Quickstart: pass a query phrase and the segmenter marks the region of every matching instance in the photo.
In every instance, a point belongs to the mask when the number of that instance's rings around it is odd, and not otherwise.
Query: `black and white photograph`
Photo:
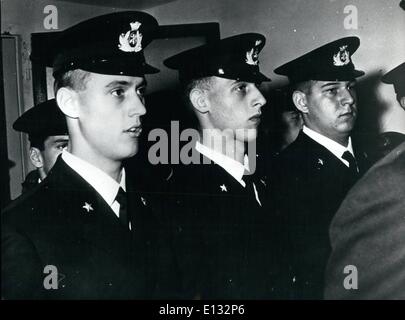
[[[95,300],[156,301],[147,312],[163,319],[219,317],[254,318],[248,301],[345,300],[405,300],[405,0],[1,0],[0,121],[1,167],[1,300]]]

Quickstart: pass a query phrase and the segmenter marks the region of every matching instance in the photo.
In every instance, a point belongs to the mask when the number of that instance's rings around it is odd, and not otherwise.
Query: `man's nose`
[[[259,108],[259,109],[265,105],[267,101],[263,95],[257,87],[254,87],[255,93],[255,97],[254,101],[253,106]]]
[[[129,107],[129,116],[142,116],[146,114],[146,109],[144,101],[138,94],[135,94],[133,99],[129,102],[130,106]]]
[[[355,93],[352,92],[348,89],[346,89],[342,91],[342,95],[341,100],[342,105],[351,105],[355,102],[356,96],[355,98]]]

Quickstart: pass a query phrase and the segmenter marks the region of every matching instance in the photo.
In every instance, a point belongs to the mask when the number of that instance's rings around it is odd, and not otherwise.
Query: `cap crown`
[[[349,81],[365,74],[363,71],[356,70],[351,57],[358,48],[361,40],[357,37],[345,37],[324,45],[301,56],[275,69],[274,73],[287,76],[291,82],[297,82],[309,80],[334,81]]]
[[[14,122],[13,127],[15,130],[27,133],[31,136],[38,136],[67,135],[68,131],[65,116],[58,107],[55,99],[51,99],[33,107],[24,113]]]
[[[61,32],[51,53],[50,58],[54,70],[54,74],[62,73],[70,70],[79,69],[92,72],[106,74],[117,74],[139,76],[145,74],[158,72],[159,70],[148,65],[145,61],[143,50],[152,41],[156,34],[158,26],[156,19],[147,13],[136,11],[124,11],[100,16],[84,21]]]
[[[263,35],[256,33],[246,33],[219,40],[212,43],[187,50],[166,59],[163,63],[169,68],[178,70],[181,79],[185,81],[195,79],[212,76],[216,76],[231,79],[241,80],[251,82],[256,82],[269,81],[271,80],[261,73],[259,69],[259,54],[265,44],[266,40]]]

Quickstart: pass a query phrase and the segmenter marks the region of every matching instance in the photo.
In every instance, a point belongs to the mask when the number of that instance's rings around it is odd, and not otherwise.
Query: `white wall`
[[[363,86],[360,86],[360,104],[362,113],[367,119],[368,114],[379,110],[374,109],[380,107],[384,109],[381,119],[381,130],[385,131],[389,130],[405,132],[405,114],[397,104],[392,86],[379,83],[379,76],[383,73],[405,61],[405,12],[399,6],[399,0],[244,0],[237,1],[232,0],[181,0],[154,8],[148,11],[155,16],[161,24],[204,22],[215,21],[220,22],[222,37],[244,32],[261,32],[267,37],[267,43],[261,54],[261,69],[274,80],[271,86],[276,86],[285,79],[272,73],[274,68],[316,47],[340,37],[355,35],[361,38],[361,45],[353,59],[357,67],[367,72]],[[358,30],[345,30],[344,25],[344,20],[347,15],[343,12],[346,5],[354,5],[358,11]]]
[[[269,87],[274,87],[286,80],[272,73],[274,68],[291,59],[331,40],[348,35],[358,35],[361,39],[361,46],[353,58],[357,67],[368,72],[359,91],[362,115],[367,117],[371,113],[381,112],[381,130],[404,131],[405,113],[398,107],[392,87],[379,83],[379,75],[405,61],[405,39],[403,35],[405,28],[405,12],[398,7],[399,0],[217,0],[178,0],[146,10],[157,18],[160,24],[172,24],[206,22],[220,22],[222,37],[244,32],[261,32],[267,37],[267,44],[261,55],[261,69],[274,80]],[[52,0],[1,0],[1,22],[2,32],[21,35],[22,43],[22,64],[25,108],[31,107],[33,103],[30,57],[30,33],[47,31],[43,25],[44,15],[43,10],[46,5],[54,5],[58,8],[59,24],[59,31],[75,23],[94,16],[121,9],[91,6]],[[354,5],[358,11],[358,30],[345,30],[343,22],[347,15],[343,11],[346,5]]]
[[[178,0],[146,10],[157,18],[160,24],[172,24],[206,22],[220,22],[222,37],[244,32],[261,32],[267,37],[267,44],[261,55],[262,70],[274,80],[270,87],[278,86],[284,79],[271,72],[275,67],[295,57],[331,40],[348,35],[358,35],[361,39],[361,45],[354,58],[357,67],[366,71],[366,86],[360,88],[363,115],[376,111],[370,105],[378,105],[384,108],[381,120],[382,130],[405,131],[402,124],[405,120],[405,114],[397,105],[392,87],[378,83],[378,76],[405,60],[405,39],[402,33],[405,28],[405,12],[398,7],[399,0],[219,0]],[[27,108],[33,104],[29,57],[30,45],[30,33],[48,31],[43,26],[44,15],[43,10],[46,5],[55,5],[58,9],[60,30],[87,18],[121,9],[90,6],[52,0],[1,0],[2,18],[2,32],[22,35],[24,101]],[[346,16],[343,11],[346,5],[354,5],[358,11],[358,30],[345,30],[343,22]]]
[[[7,32],[14,35],[20,35],[21,37],[23,75],[24,97],[25,109],[30,108],[33,104],[32,84],[31,73],[31,64],[29,59],[30,49],[30,41],[31,33],[40,32],[60,31],[76,23],[94,16],[110,12],[115,9],[91,6],[51,0],[1,0],[1,27],[2,33]],[[59,30],[49,30],[45,29],[43,22],[47,14],[44,14],[44,8],[48,5],[55,5],[58,11],[58,26]]]

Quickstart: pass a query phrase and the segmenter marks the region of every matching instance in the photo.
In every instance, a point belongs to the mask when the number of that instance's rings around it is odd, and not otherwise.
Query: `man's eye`
[[[331,89],[327,89],[326,92],[329,94],[336,94],[337,93],[337,89],[335,88],[329,88]]]
[[[61,144],[57,146],[57,149],[63,151],[63,150],[67,149],[68,145],[68,143],[64,143],[66,144]]]
[[[114,96],[119,97],[123,95],[125,91],[122,89],[115,89],[110,93]]]
[[[137,94],[142,97],[144,97],[146,93],[146,87],[141,87],[137,89]]]
[[[236,85],[235,90],[240,92],[245,91],[246,91],[247,86],[245,85],[247,84],[241,84],[237,86]]]

